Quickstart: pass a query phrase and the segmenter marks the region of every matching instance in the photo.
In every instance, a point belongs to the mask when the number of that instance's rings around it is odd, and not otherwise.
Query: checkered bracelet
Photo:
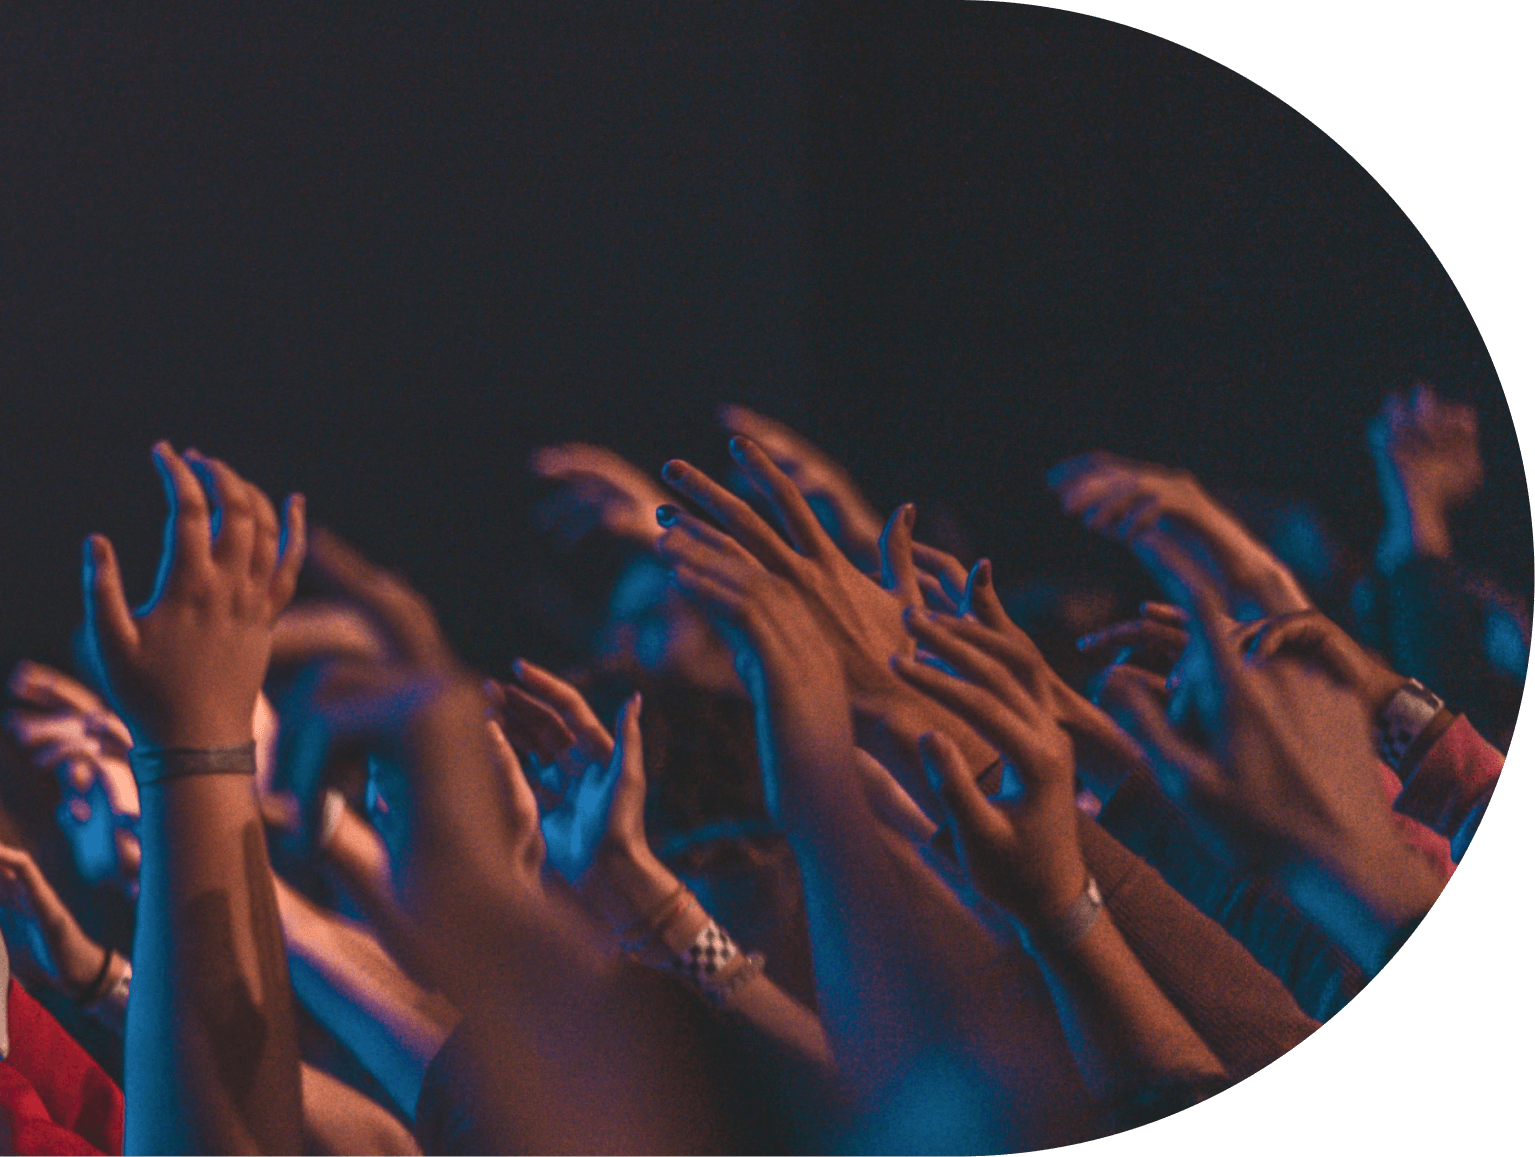
[[[715,1005],[723,1004],[750,980],[762,972],[766,959],[759,953],[743,954],[730,936],[710,918],[692,943],[675,958],[670,967],[695,985]]]

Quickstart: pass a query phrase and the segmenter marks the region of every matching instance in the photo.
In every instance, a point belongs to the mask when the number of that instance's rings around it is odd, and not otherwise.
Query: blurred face
[[[607,621],[598,648],[598,662],[632,665],[652,675],[666,675],[704,689],[739,695],[745,694],[734,668],[731,652],[712,625],[678,591],[665,568],[653,559],[639,558],[626,569],[616,585],[609,604]]]

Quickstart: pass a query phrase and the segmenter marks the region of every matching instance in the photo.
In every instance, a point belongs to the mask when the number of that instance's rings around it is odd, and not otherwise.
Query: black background
[[[1102,549],[1055,511],[1040,472],[1060,456],[1099,446],[1192,468],[1212,485],[1287,491],[1314,500],[1341,533],[1366,550],[1381,518],[1362,430],[1384,393],[1421,375],[1481,408],[1489,485],[1456,527],[1467,557],[1530,589],[1530,516],[1517,444],[1490,358],[1446,272],[1388,195],[1322,133],[1263,91],[1198,55],[1116,25],[1047,10],[976,4],[531,4],[395,10],[375,6],[114,12],[64,5],[0,18],[0,380],[4,391],[0,657],[63,661],[78,611],[79,541],[92,529],[112,535],[140,598],[154,569],[161,501],[147,450],[158,436],[222,456],[275,495],[302,488],[314,514],[425,590],[466,656],[500,670],[518,647],[553,646],[526,591],[546,565],[528,526],[527,451],[569,437],[610,444],[649,469],[677,454],[714,467],[725,459],[712,409],[734,399],[781,417],[844,459],[882,509],[909,498],[954,509],[1003,577],[1102,558]]]

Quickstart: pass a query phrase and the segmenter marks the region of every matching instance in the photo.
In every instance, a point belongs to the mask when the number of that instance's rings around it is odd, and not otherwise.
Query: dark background
[[[883,508],[906,499],[949,505],[1007,576],[1104,560],[1104,550],[1054,512],[1040,475],[1057,457],[1098,446],[1190,467],[1211,484],[1308,496],[1362,550],[1381,521],[1362,430],[1385,393],[1419,375],[1481,407],[1487,491],[1457,526],[1466,556],[1524,590],[1535,584],[1526,480],[1500,381],[1462,292],[1486,325],[1511,291],[1494,279],[1515,234],[1514,37],[1481,17],[1388,29],[1270,10],[1156,31],[1224,61],[1085,15],[988,3],[800,3],[537,3],[401,15],[367,9],[116,12],[70,5],[0,15],[0,658],[64,661],[78,614],[78,550],[87,530],[111,533],[141,598],[152,574],[162,504],[146,451],[157,436],[223,456],[274,494],[302,488],[315,516],[419,583],[470,660],[500,669],[518,649],[555,646],[520,596],[547,564],[528,534],[528,449],[572,437],[608,443],[650,469],[676,454],[721,464],[714,404],[736,400],[784,418],[842,458]],[[1268,1128],[1302,1129],[1329,1105],[1352,1112],[1357,1081],[1384,1074],[1390,1093],[1367,1114],[1369,1134],[1430,1125],[1403,1105],[1500,1104],[1481,1054],[1490,999],[1511,966],[1467,895],[1457,939],[1437,942],[1453,970],[1396,990],[1405,998],[1329,1054],[1339,1080],[1318,1080],[1309,1046],[1274,1069],[1308,1089],[1302,1114],[1247,1100]]]
[[[490,4],[402,13],[379,7],[121,12],[65,5],[0,17],[0,388],[4,388],[0,657],[63,661],[78,614],[79,542],[91,529],[112,535],[141,598],[152,574],[161,504],[147,449],[158,436],[222,456],[275,494],[304,489],[314,514],[424,589],[468,658],[500,670],[518,648],[555,646],[540,609],[523,597],[549,567],[528,528],[528,449],[570,437],[610,444],[649,469],[678,454],[714,467],[725,459],[713,406],[734,399],[783,418],[842,458],[884,510],[906,498],[951,507],[1004,575],[1094,562],[1106,551],[1055,511],[1040,472],[1060,456],[1099,446],[1192,468],[1213,486],[1286,491],[1314,500],[1343,535],[1367,550],[1381,517],[1362,432],[1385,392],[1421,375],[1481,408],[1489,485],[1457,526],[1467,558],[1530,590],[1530,516],[1517,444],[1490,358],[1444,269],[1386,193],[1325,135],[1263,91],[1200,56],[1119,26],[1046,10],[981,4],[801,3]]]

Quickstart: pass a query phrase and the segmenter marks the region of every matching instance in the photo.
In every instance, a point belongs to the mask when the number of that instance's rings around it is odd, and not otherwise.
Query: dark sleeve
[[[1127,849],[1144,860],[1188,902],[1234,937],[1261,966],[1277,977],[1306,1014],[1320,1021],[1330,1018],[1362,989],[1368,978],[1361,967],[1278,888],[1262,878],[1235,868],[1213,855],[1202,845],[1185,818],[1148,773],[1135,770],[1101,811],[1097,822]]]
[[[1304,1013],[1283,984],[1217,923],[1202,914],[1151,868],[1085,815],[1080,818],[1082,849],[1090,871],[1099,884],[1107,908],[1121,934],[1156,983],[1221,1062],[1232,1082],[1239,1081],[1276,1059],[1313,1032],[1319,1023]]]

